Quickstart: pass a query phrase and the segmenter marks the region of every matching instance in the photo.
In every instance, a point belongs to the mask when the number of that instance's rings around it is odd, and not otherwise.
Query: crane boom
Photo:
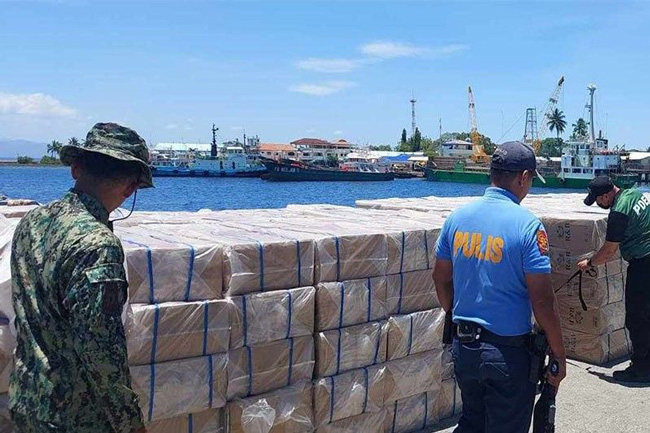
[[[544,139],[548,130],[548,119],[550,115],[555,108],[559,100],[560,94],[563,86],[564,80],[564,75],[559,80],[554,90],[548,100],[547,104],[543,113],[543,117],[541,120],[541,126],[539,130],[539,139],[542,140]]]
[[[470,134],[478,131],[477,119],[476,117],[475,102],[474,97],[471,86],[468,86],[468,103],[470,122]]]
[[[468,86],[468,105],[470,121],[470,137],[472,142],[473,154],[471,160],[477,163],[488,163],[489,158],[481,144],[481,137],[478,131],[477,120],[474,97],[471,86]]]

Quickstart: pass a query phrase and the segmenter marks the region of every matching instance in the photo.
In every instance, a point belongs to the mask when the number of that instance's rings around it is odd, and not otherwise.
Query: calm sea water
[[[264,181],[256,178],[154,178],[156,188],[138,192],[137,210],[161,210],[168,211],[181,210],[194,211],[207,208],[216,210],[222,209],[271,208],[284,207],[289,204],[305,204],[322,203],[353,206],[356,200],[398,197],[447,196],[481,196],[486,186],[449,183],[428,182],[421,179],[400,179],[390,182],[300,182],[278,183]],[[14,167],[0,167],[0,193],[13,198],[29,198],[45,203],[58,198],[73,185],[68,168]],[[535,189],[534,193],[559,192],[552,189]],[[130,207],[130,201],[123,206]]]

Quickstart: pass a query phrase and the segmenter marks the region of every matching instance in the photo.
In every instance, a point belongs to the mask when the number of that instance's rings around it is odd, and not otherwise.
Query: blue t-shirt
[[[551,268],[548,253],[548,242],[544,226],[530,211],[520,206],[517,198],[510,192],[501,188],[489,187],[482,198],[453,212],[444,223],[436,249],[436,259],[452,260],[454,294],[453,321],[465,320],[474,322],[499,335],[506,336],[525,334],[532,330],[532,309],[524,274],[551,273]]]

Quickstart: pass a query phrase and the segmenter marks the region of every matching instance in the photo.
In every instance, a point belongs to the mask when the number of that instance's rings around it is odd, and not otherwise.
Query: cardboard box
[[[181,415],[177,417],[155,421],[146,425],[147,432],[158,433],[225,433],[226,429],[224,411],[223,407],[220,409],[210,409],[198,413]]]
[[[316,431],[316,433],[385,433],[385,422],[388,412],[387,408],[383,408],[380,412],[363,414],[343,419],[330,424],[326,424],[319,427]]]
[[[619,302],[607,305],[598,309],[584,311],[580,306],[568,305],[558,302],[560,316],[562,328],[581,332],[594,335],[603,335],[625,326],[625,307],[624,302]]]
[[[440,308],[434,309],[402,315],[390,317],[388,321],[387,359],[392,360],[427,351],[442,348],[442,336],[444,328],[445,312]]]
[[[389,405],[397,400],[399,400],[428,391],[439,389],[441,381],[441,362],[443,350],[439,349],[408,356],[403,358],[387,362],[385,366],[387,370],[385,388],[386,392],[385,399],[385,405]]]
[[[601,335],[596,335],[586,334],[581,332],[563,329],[563,337],[567,355],[570,358],[598,365],[605,364],[624,357],[632,353],[632,346],[626,329],[619,329],[609,333]]]
[[[417,311],[429,310],[440,306],[432,276],[432,271],[428,270],[424,270],[391,275],[387,276],[387,307],[389,315],[405,314]]]
[[[626,273],[620,273],[597,279],[591,278],[584,275],[581,280],[578,275],[570,280],[567,274],[551,274],[551,281],[558,301],[568,305],[581,306],[579,298],[579,290],[581,285],[583,298],[588,308],[593,309],[602,307],[608,304],[623,301],[626,278]]]
[[[387,318],[386,299],[386,276],[336,282],[319,283],[316,288],[316,331],[322,331],[346,327]]]

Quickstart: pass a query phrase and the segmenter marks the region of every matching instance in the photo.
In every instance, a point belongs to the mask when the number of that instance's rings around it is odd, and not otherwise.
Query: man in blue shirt
[[[520,142],[507,142],[496,150],[491,161],[491,185],[482,198],[453,212],[446,220],[437,244],[434,277],[439,300],[446,312],[451,310],[458,329],[452,348],[455,370],[463,402],[463,412],[455,433],[477,432],[496,433],[527,433],[530,425],[536,386],[529,378],[531,358],[529,347],[532,313],[547,337],[552,355],[560,363],[558,376],[548,375],[548,382],[557,387],[566,374],[566,362],[559,317],[549,275],[551,271],[546,232],[540,221],[519,204],[529,192],[535,175],[542,178],[536,170],[536,159],[532,148]]]

